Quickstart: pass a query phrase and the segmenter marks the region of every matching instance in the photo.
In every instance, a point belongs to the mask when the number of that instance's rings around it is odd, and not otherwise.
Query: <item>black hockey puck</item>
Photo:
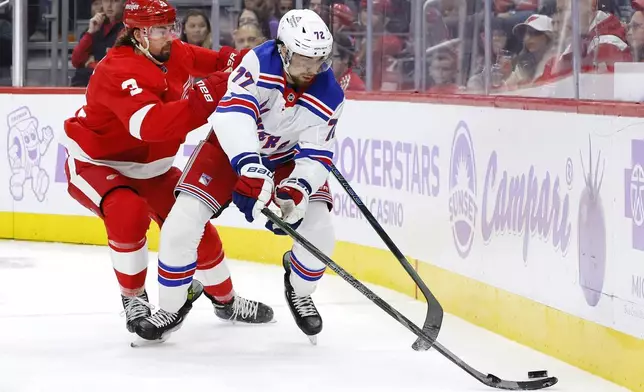
[[[548,377],[548,373],[547,370],[541,370],[537,371],[532,371],[528,372],[528,377],[531,379],[540,378],[544,378]]]

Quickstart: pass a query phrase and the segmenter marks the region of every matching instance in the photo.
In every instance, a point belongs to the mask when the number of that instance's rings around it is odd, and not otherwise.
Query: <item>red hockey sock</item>
[[[216,285],[206,286],[204,288],[205,292],[216,299],[219,303],[225,303],[229,302],[233,299],[234,295],[232,281],[229,277],[228,279],[220,284]]]
[[[113,240],[109,240],[110,253],[115,273],[120,286],[122,294],[126,296],[137,296],[143,293],[147,273],[148,253],[146,238],[134,244],[127,244],[132,248],[129,250],[119,247],[125,244],[116,244]],[[138,245],[138,249],[133,248]]]
[[[148,261],[148,253],[146,237],[146,232],[150,224],[149,209],[146,201],[129,188],[119,188],[109,193],[104,199],[102,204],[103,218],[106,227],[112,263],[123,295],[130,296],[140,295],[143,291],[146,277]]]
[[[234,294],[232,281],[222,252],[220,257],[204,265],[198,265],[199,277],[204,285],[204,289],[207,294],[215,298],[219,302],[228,302],[232,299]]]
[[[219,302],[229,302],[234,296],[233,284],[225,261],[225,257],[221,241],[214,226],[207,224],[200,244],[198,248],[197,267],[199,274],[198,279],[203,283],[205,292],[210,296],[215,298]]]

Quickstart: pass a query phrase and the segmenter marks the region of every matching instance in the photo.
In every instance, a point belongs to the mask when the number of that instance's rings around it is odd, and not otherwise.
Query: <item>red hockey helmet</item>
[[[389,0],[373,0],[373,10],[374,14],[379,15],[387,15],[392,14],[394,10],[392,2]],[[360,5],[360,9],[364,11],[367,9],[367,0],[361,0]]]
[[[354,14],[350,7],[345,4],[337,3],[333,5],[332,11],[333,17],[337,19],[341,25],[346,26],[351,26],[354,21]]]
[[[127,28],[145,28],[162,25],[171,25],[176,23],[176,11],[174,7],[163,0],[128,0],[125,5],[124,10],[124,23]]]

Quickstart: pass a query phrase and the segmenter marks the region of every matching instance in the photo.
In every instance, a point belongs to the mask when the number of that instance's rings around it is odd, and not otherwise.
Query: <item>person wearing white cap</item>
[[[538,78],[543,74],[546,62],[554,55],[553,49],[553,38],[554,34],[552,20],[551,18],[545,15],[533,14],[524,22],[517,25],[513,28],[513,32],[523,43],[523,48],[517,57],[515,69],[506,82],[509,87],[518,87],[529,84]]]

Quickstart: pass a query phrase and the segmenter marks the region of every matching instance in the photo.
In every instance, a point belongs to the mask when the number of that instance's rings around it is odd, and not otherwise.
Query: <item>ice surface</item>
[[[239,261],[229,262],[237,291],[247,297],[264,301],[275,308],[277,323],[263,326],[234,325],[217,320],[205,296],[197,302],[182,329],[161,345],[133,349],[128,345],[134,336],[126,332],[118,288],[106,247],[0,241],[0,392],[29,391],[111,391],[184,391],[199,388],[204,391],[367,391],[371,392],[426,391],[492,391],[470,377],[435,351],[415,352],[410,347],[416,337],[336,276],[325,276],[313,297],[324,319],[324,331],[318,336],[318,346],[312,346],[294,324],[283,297],[283,273],[280,267]],[[561,380],[553,391],[613,392],[625,389],[446,314],[439,341],[479,370],[509,379],[527,379],[527,371],[546,369]],[[380,295],[420,325],[425,314],[425,305],[395,292],[369,285]],[[151,252],[148,291],[153,304],[157,300],[155,254]]]

